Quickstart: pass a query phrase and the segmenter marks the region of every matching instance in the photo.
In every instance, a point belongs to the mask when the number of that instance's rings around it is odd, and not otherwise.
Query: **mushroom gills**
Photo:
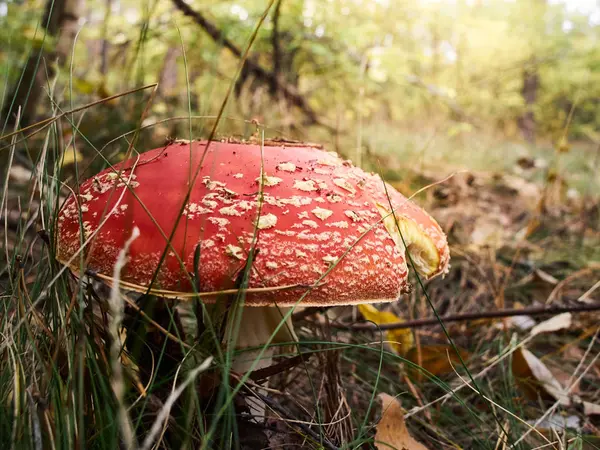
[[[377,206],[382,217],[384,226],[404,256],[408,251],[418,274],[427,278],[433,275],[437,272],[440,262],[440,256],[437,247],[431,238],[416,222],[409,218],[395,214],[379,204]]]

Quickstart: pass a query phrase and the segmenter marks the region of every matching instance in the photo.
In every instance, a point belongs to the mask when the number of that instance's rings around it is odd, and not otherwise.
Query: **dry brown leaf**
[[[584,413],[586,416],[595,415],[600,415],[600,405],[585,401],[583,401],[583,405]]]
[[[561,405],[566,406],[570,405],[571,401],[560,383],[544,363],[532,353],[524,347],[521,347],[513,353],[512,368],[512,372],[519,386],[527,397],[532,400],[536,400],[540,397],[549,397],[559,401]]]
[[[547,320],[540,323],[531,329],[531,335],[534,336],[541,333],[553,332],[571,327],[572,321],[572,314],[568,312],[559,314]]]
[[[420,366],[432,374],[437,376],[455,371],[454,367],[461,364],[461,360],[452,347],[448,345],[424,345],[420,347],[420,359],[419,356],[419,349],[416,347],[412,348],[406,355],[406,359]],[[457,348],[461,358],[465,361],[470,357],[469,353],[461,348]],[[419,369],[414,369],[411,371],[415,372]],[[417,372],[421,375],[421,370]]]
[[[428,448],[414,439],[410,434],[406,426],[404,419],[404,412],[399,401],[395,398],[385,393],[380,393],[379,397],[382,402],[382,416],[376,428],[375,441],[376,448],[380,450],[428,450]]]
[[[411,329],[407,328],[405,329],[389,330],[385,333],[386,339],[393,350],[400,355],[404,356],[414,345],[414,338]],[[403,319],[388,311],[380,311],[371,304],[362,304],[357,306],[364,318],[378,325],[393,323],[403,322]]]

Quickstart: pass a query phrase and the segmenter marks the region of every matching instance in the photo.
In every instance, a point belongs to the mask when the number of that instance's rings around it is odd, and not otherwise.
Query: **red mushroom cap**
[[[171,297],[191,297],[194,292],[190,274],[194,273],[194,254],[199,245],[198,291],[207,294],[206,301],[215,301],[216,292],[234,288],[237,277],[244,270],[253,242],[255,250],[246,298],[246,305],[293,305],[304,295],[302,305],[327,305],[393,301],[409,289],[407,264],[399,228],[420,272],[428,278],[448,269],[449,253],[444,233],[430,216],[391,187],[374,174],[370,174],[315,146],[273,142],[268,145],[225,142],[205,142],[182,142],[178,141],[107,169],[81,184],[79,197],[71,196],[60,211],[58,225],[58,259],[77,271],[78,258],[73,258],[80,248],[80,231],[90,242],[85,249],[90,268],[109,282],[117,256],[135,226],[141,234],[130,246],[128,263],[122,271],[120,282],[125,288],[146,292],[166,247],[167,253],[150,292]],[[182,215],[181,209],[198,163],[202,165]],[[166,241],[179,218],[170,246]],[[79,221],[80,209],[83,226]]]

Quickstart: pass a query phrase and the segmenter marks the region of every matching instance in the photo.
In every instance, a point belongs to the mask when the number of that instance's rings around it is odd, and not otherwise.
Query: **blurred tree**
[[[67,61],[77,30],[77,24],[84,7],[84,0],[47,0],[41,25],[44,35],[41,41],[41,46],[33,47],[22,71],[22,75],[17,81],[11,93],[6,97],[2,112],[2,116],[5,121],[4,126],[13,126],[16,118],[16,113],[20,106],[21,110],[20,123],[21,127],[29,125],[33,120],[36,109],[39,104],[43,87],[49,83],[55,72],[54,67],[54,62],[61,65]],[[43,45],[47,37],[54,42],[54,48],[50,50],[45,49]]]
[[[236,88],[226,113],[236,118],[255,119],[300,137],[309,130],[314,139],[332,134],[358,143],[359,129],[384,126],[392,129],[445,131],[450,135],[478,128],[521,136],[526,140],[556,136],[565,125],[572,108],[571,133],[588,137],[590,130],[600,127],[599,22],[592,13],[584,14],[564,0],[481,1],[335,0],[275,0],[238,78],[233,80],[252,30],[268,3],[249,0],[172,0],[168,2],[128,0],[87,0],[86,23],[79,37],[72,73],[67,74],[80,104],[149,83],[159,82],[158,92],[149,111],[151,120],[194,114],[214,114],[232,82]],[[20,70],[10,70],[3,116],[15,105],[38,96],[47,72],[34,70],[53,58],[63,62],[67,56],[54,39],[67,22],[78,15],[57,14],[62,5],[83,3],[79,0],[54,0],[55,13],[40,18],[49,39],[43,46],[29,35],[37,4],[40,16],[52,1],[38,0],[32,3],[11,3],[6,21],[0,12],[0,59],[5,63],[7,54],[13,55],[7,66],[16,66],[14,56],[24,54],[29,44],[35,46]],[[142,93],[115,101],[122,107],[90,113],[97,124],[111,122],[118,130],[98,126],[97,137],[122,132],[139,119],[146,97]],[[178,134],[170,124],[166,130],[157,125],[157,135]],[[28,100],[25,116],[31,116],[30,108],[45,102]],[[66,75],[59,80],[58,89],[68,83]]]

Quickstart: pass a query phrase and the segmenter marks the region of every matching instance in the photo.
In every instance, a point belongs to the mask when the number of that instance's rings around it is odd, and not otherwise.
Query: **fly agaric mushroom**
[[[406,245],[421,277],[430,278],[448,270],[449,251],[444,233],[434,219],[376,176],[360,169],[315,145],[273,141],[260,144],[228,141],[221,142],[199,142],[177,141],[105,170],[82,184],[78,196],[71,195],[61,209],[58,221],[58,259],[77,273],[80,242],[93,239],[93,244],[84,249],[90,270],[109,283],[118,254],[136,225],[141,234],[130,246],[128,263],[121,272],[120,285],[125,289],[173,298],[194,298],[196,289],[207,303],[219,301],[222,290],[235,289],[239,274],[246,270],[248,256],[254,247],[237,347],[247,347],[265,344],[281,320],[282,312],[278,307],[303,306],[345,305],[394,301],[409,289]],[[295,339],[291,326],[281,328],[274,341],[289,341]],[[190,180],[200,166],[195,183],[190,188]],[[246,370],[250,365],[238,365],[233,370]]]

